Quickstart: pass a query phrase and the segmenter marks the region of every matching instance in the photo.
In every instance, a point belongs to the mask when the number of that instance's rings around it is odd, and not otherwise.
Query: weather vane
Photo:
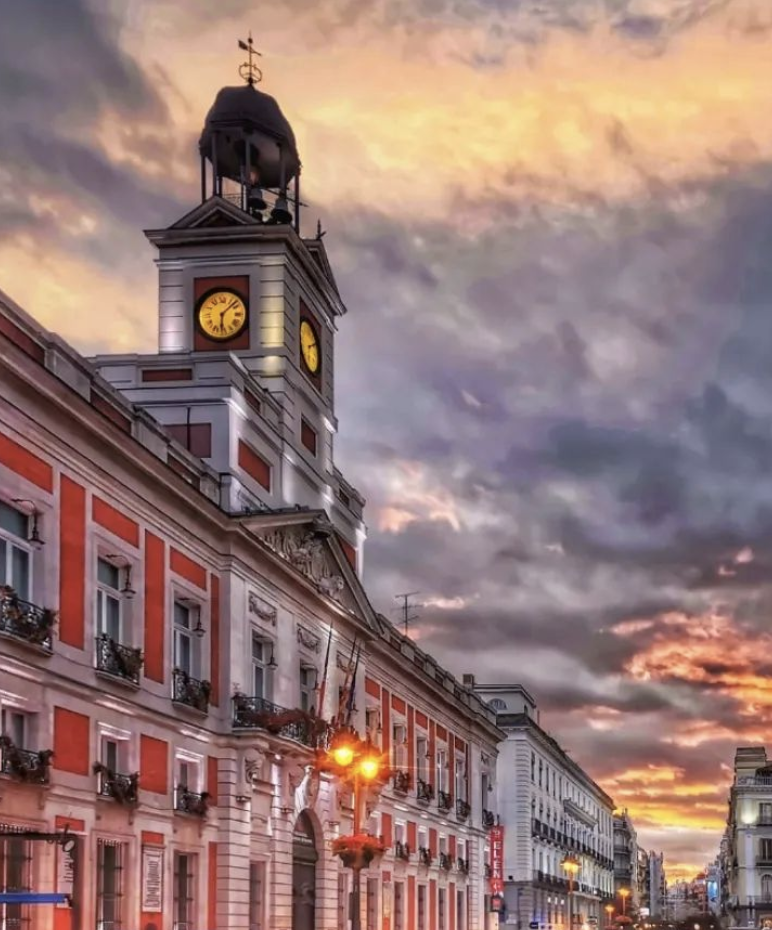
[[[249,58],[248,62],[244,62],[239,68],[239,74],[245,80],[248,85],[252,86],[262,80],[262,71],[253,60],[254,56],[261,56],[260,52],[254,49],[252,36],[250,30],[247,42],[238,39],[238,47],[242,50],[247,51]]]

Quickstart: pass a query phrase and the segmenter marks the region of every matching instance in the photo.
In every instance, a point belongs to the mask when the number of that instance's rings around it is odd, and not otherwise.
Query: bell
[[[278,224],[289,224],[292,220],[292,216],[289,210],[286,196],[280,195],[276,200],[273,208],[271,212],[271,217],[272,221]]]
[[[261,212],[266,208],[267,204],[263,197],[262,191],[259,185],[252,185],[249,191],[248,198],[248,207],[250,212]]]

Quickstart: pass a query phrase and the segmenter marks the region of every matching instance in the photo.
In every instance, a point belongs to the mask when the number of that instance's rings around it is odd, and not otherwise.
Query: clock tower
[[[334,340],[338,321],[346,312],[320,235],[305,239],[300,226],[300,161],[292,129],[273,98],[257,89],[256,68],[247,69],[245,85],[222,88],[207,115],[199,141],[201,203],[168,227],[145,232],[158,254],[158,353],[150,355],[100,356],[94,360],[104,378],[165,426],[171,435],[220,474],[221,506],[231,514],[301,507],[326,511],[351,562],[361,571],[364,500],[334,466]]]

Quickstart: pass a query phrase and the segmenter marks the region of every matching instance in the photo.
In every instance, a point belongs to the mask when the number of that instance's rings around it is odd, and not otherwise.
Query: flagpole
[[[322,718],[324,709],[324,703],[326,695],[327,680],[329,669],[329,664],[333,634],[333,627],[331,623],[330,627],[323,672],[322,681],[319,688],[317,712],[317,717]]]

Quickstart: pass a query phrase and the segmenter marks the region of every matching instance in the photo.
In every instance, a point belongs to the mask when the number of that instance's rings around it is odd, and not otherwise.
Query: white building
[[[736,750],[734,765],[734,780],[730,792],[729,810],[725,848],[722,847],[726,894],[726,909],[730,926],[751,927],[772,927],[772,763],[763,747],[741,747]]]
[[[638,868],[638,849],[637,836],[634,826],[627,810],[615,811],[613,820],[614,838],[614,882],[616,895],[622,889],[629,891],[630,895],[626,906],[630,913],[637,913],[640,906]]]
[[[536,925],[540,928],[569,927],[569,908],[575,926],[600,923],[606,918],[602,908],[614,897],[613,848],[613,801],[567,754],[540,725],[535,699],[521,685],[477,684],[473,688],[497,714],[497,724],[508,736],[500,747],[497,770],[498,810],[504,830],[504,894],[507,919],[523,928]],[[579,867],[569,904],[570,879],[563,864],[567,857],[576,857]]]
[[[304,239],[286,204],[286,187],[300,172],[292,132],[272,98],[249,85],[221,91],[201,139],[203,177],[212,171],[214,192],[180,221],[148,235],[159,251],[159,354],[84,359],[0,293],[0,709],[0,889],[71,892],[76,909],[0,905],[0,927],[28,930],[155,927],[224,930],[341,930],[347,926],[349,874],[329,851],[333,839],[352,830],[351,794],[314,765],[320,720],[343,716],[380,746],[402,774],[371,802],[371,824],[390,846],[380,864],[367,871],[361,909],[370,930],[457,930],[483,930],[487,907],[487,830],[495,819],[492,788],[500,730],[490,709],[374,612],[361,583],[363,500],[334,467],[334,333],[343,309],[321,239]],[[66,830],[75,835],[75,865],[64,849],[25,836]],[[269,213],[257,184],[278,189]]]

